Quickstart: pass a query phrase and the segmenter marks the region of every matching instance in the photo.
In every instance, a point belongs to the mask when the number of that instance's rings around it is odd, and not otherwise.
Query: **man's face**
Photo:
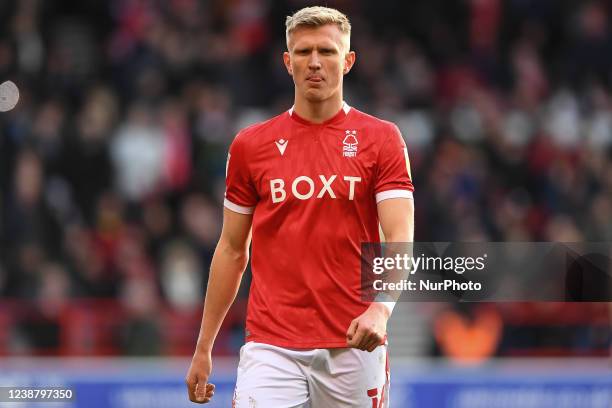
[[[284,53],[283,58],[288,71],[293,77],[298,97],[303,97],[307,100],[313,102],[323,101],[341,92],[343,75],[349,71],[355,61],[355,54],[347,50],[343,41],[343,35],[337,26],[331,24],[319,27],[299,27],[290,34],[288,44],[288,52]]]

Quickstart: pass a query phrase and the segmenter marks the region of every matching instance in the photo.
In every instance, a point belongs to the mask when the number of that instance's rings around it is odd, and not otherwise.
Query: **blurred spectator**
[[[77,224],[73,224],[66,227],[65,233],[64,248],[66,256],[66,261],[76,288],[75,292],[78,297],[109,297],[114,295],[116,283],[112,281],[106,273],[107,269],[105,266],[102,251],[97,251],[92,234],[87,230]]]
[[[575,16],[573,38],[573,46],[568,54],[568,61],[570,65],[570,71],[571,79],[576,83],[582,85],[593,79],[606,81],[610,86],[610,69],[612,65],[612,33],[610,29],[610,23],[609,12],[602,1],[590,1],[580,4],[578,12]]]
[[[161,263],[161,282],[163,291],[168,302],[176,309],[191,310],[201,306],[202,298],[204,291],[204,284],[201,271],[203,270],[201,263],[196,253],[190,246],[183,242],[172,242],[165,248],[163,257]]]
[[[75,202],[85,220],[92,222],[97,201],[102,193],[111,187],[113,172],[110,156],[109,139],[116,125],[118,110],[116,97],[109,88],[95,86],[86,95],[85,102],[77,114],[75,120],[75,134],[66,138],[66,147],[63,159],[63,176],[70,182]]]
[[[191,161],[191,138],[189,132],[186,115],[181,105],[170,101],[162,108],[162,122],[164,130],[164,153],[163,162],[164,166],[163,170],[164,190],[172,192],[175,191],[181,192],[185,189],[190,181],[192,164]]]
[[[45,199],[44,194],[45,183],[43,171],[43,164],[38,155],[30,150],[22,150],[16,160],[11,194],[7,198],[4,227],[6,235],[10,238],[10,248],[19,248],[22,244],[39,245],[55,253],[58,249],[58,241],[61,231]]]
[[[135,276],[127,279],[121,291],[121,298],[127,313],[122,325],[123,349],[126,354],[131,355],[158,355],[161,351],[161,331],[158,317],[159,301],[157,292],[152,281],[145,277],[139,277]]]
[[[60,321],[62,310],[70,296],[70,281],[62,265],[55,263],[47,263],[40,266],[36,275],[32,277],[36,283],[35,293],[36,303],[35,309],[29,311],[19,326],[19,330],[23,336],[20,340],[24,342],[19,348],[25,348],[35,353],[42,351],[45,354],[52,354],[61,344],[61,325]]]
[[[13,23],[12,28],[17,47],[17,59],[20,71],[30,74],[36,74],[41,69],[44,62],[44,50],[42,38],[38,30],[40,22],[38,18],[40,2],[36,0],[26,0],[18,3],[17,9],[13,19]]]
[[[211,255],[216,243],[221,229],[220,220],[220,210],[214,206],[210,200],[203,195],[193,194],[185,198],[181,210],[181,219],[184,229],[189,235],[194,242],[200,252],[204,257],[205,264],[209,265],[212,258],[206,255]]]
[[[117,187],[126,199],[134,201],[139,201],[155,191],[160,185],[162,174],[162,169],[164,146],[163,132],[160,126],[156,121],[150,108],[140,104],[130,106],[126,120],[119,128],[112,142],[111,152],[115,168]]]

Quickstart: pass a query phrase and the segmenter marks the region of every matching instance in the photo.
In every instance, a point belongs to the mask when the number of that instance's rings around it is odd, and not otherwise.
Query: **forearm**
[[[242,276],[248,261],[248,248],[238,251],[234,249],[229,245],[222,242],[219,242],[214,254],[211,265],[207,290],[204,305],[204,309],[199,336],[197,342],[196,351],[210,352],[221,325],[229,309],[235,298],[239,288]]]
[[[413,256],[414,249],[413,246],[413,230],[412,223],[405,228],[396,230],[389,234],[385,247],[385,256],[389,258],[394,258],[397,256],[403,257],[406,255]],[[397,284],[410,277],[410,271],[406,269],[392,269],[385,274],[384,281]],[[390,314],[394,307],[396,302],[402,294],[402,290],[389,290],[385,292],[388,296],[380,298],[385,300],[379,305],[384,305]]]
[[[385,240],[384,252],[384,256],[388,258],[404,257],[406,255],[413,256],[414,228],[414,203],[412,200],[400,199],[398,200],[389,200],[379,203],[379,216]],[[376,307],[384,305],[390,313],[401,294],[401,290],[388,290],[378,294],[377,299]],[[385,282],[392,283],[399,283],[409,277],[410,270],[405,269],[394,269],[386,271],[381,277]]]
[[[405,229],[394,231],[385,236],[385,241],[388,243],[406,243],[413,242],[414,232],[414,228],[411,222]]]

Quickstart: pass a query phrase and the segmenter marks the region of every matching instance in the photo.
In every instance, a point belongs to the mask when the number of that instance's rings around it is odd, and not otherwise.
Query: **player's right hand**
[[[196,351],[193,358],[185,380],[187,386],[189,398],[191,402],[203,404],[210,402],[210,401],[214,394],[215,385],[207,382],[212,370],[212,361],[211,354]]]

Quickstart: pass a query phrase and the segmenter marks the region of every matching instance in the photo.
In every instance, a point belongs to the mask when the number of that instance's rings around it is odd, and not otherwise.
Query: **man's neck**
[[[342,95],[337,96],[323,101],[311,102],[302,98],[295,98],[294,111],[302,118],[313,123],[322,123],[332,118],[342,109],[343,103]]]

